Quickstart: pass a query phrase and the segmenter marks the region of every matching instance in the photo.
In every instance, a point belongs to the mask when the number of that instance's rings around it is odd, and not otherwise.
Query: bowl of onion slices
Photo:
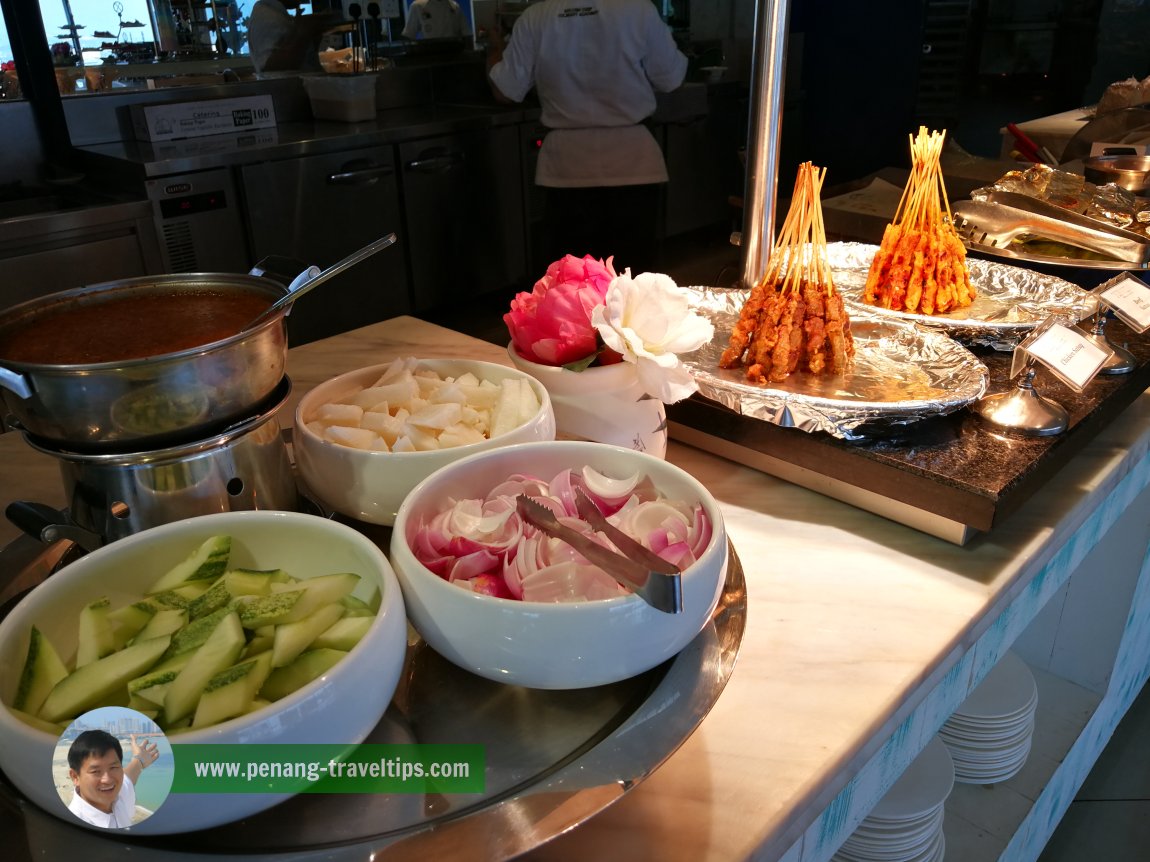
[[[505,683],[543,689],[573,689],[608,684],[642,673],[675,656],[704,628],[717,605],[726,575],[728,550],[723,518],[716,502],[703,485],[679,467],[641,452],[586,441],[554,441],[518,444],[470,456],[439,469],[414,488],[398,509],[388,554],[402,587],[409,620],[427,643],[448,660],[483,677]],[[550,508],[562,523],[613,549],[611,541],[580,517],[576,500],[580,491],[616,527],[681,569],[683,603],[679,614],[656,610],[560,539],[545,534],[518,514],[516,500],[522,494]]]

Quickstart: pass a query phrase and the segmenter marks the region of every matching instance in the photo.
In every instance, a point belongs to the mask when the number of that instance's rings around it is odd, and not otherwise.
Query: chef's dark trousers
[[[629,267],[632,273],[659,271],[659,244],[665,183],[621,186],[569,188],[544,187],[544,241],[541,247],[542,259],[533,262],[533,278],[541,277],[549,264],[568,253],[580,257],[588,254],[604,260],[613,256],[615,271],[621,273]]]

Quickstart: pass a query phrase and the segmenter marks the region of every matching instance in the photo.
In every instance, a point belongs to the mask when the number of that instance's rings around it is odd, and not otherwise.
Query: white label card
[[[1134,324],[1133,328],[1141,333],[1150,327],[1150,286],[1131,276],[1100,293],[1100,298],[1109,306],[1122,315],[1127,322]]]
[[[1027,352],[1050,367],[1055,373],[1069,384],[1080,390],[1096,375],[1110,354],[1087,338],[1085,334],[1060,324],[1054,324],[1026,347]]]

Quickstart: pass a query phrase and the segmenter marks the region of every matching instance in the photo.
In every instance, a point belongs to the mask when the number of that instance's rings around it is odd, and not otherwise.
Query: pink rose
[[[503,316],[516,351],[527,360],[550,366],[561,366],[587,358],[598,349],[597,332],[591,322],[592,309],[604,303],[608,287],[616,275],[609,257],[606,263],[588,255],[581,259],[567,255],[549,266],[546,273],[535,285],[531,293],[521,292],[513,299],[510,311]]]

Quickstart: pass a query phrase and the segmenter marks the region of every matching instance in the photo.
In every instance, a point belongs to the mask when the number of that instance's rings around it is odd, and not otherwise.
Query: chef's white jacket
[[[678,87],[686,76],[687,62],[651,0],[543,0],[527,7],[517,21],[501,60],[490,69],[490,78],[502,94],[518,103],[535,86],[541,105],[541,121],[550,131],[543,141],[536,172],[537,185],[560,187],[612,186],[667,182],[668,176],[660,147],[642,121],[655,112],[655,91],[667,92]]]

